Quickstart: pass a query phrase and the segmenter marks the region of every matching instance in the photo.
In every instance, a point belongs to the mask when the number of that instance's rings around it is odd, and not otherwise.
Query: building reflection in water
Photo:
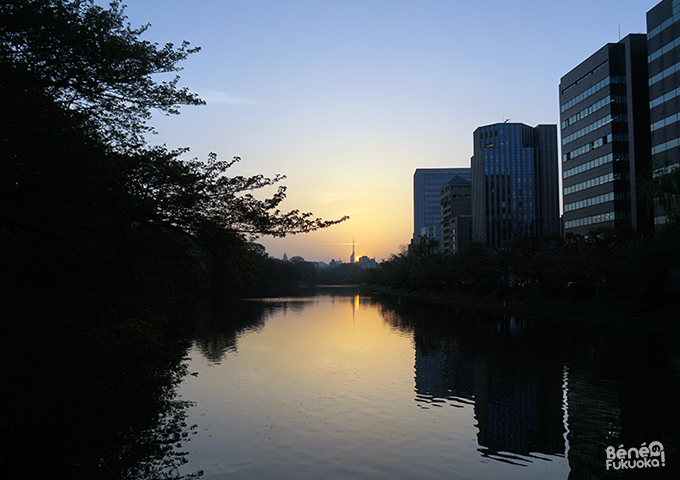
[[[423,409],[445,403],[454,407],[473,403],[478,432],[478,450],[482,456],[499,461],[525,465],[529,462],[548,461],[542,455],[567,455],[571,469],[569,479],[594,478],[621,478],[621,472],[605,470],[606,446],[640,447],[643,442],[662,441],[668,458],[677,458],[679,440],[680,416],[676,403],[680,390],[680,343],[675,339],[640,333],[552,324],[546,321],[528,321],[509,316],[497,316],[394,299],[381,299],[378,305],[385,320],[396,327],[412,332],[415,340],[415,400]],[[667,463],[664,469],[628,472],[622,478],[680,478],[677,461]]]
[[[415,401],[422,409],[444,406],[473,409],[476,420],[478,451],[483,458],[520,465],[551,460],[547,456],[567,456],[570,467],[569,480],[599,478],[679,478],[680,412],[676,404],[680,394],[680,341],[676,338],[619,330],[567,326],[543,321],[530,321],[510,316],[500,316],[391,298],[373,298],[338,292],[332,301],[351,302],[353,314],[366,306],[378,308],[388,325],[414,338]],[[244,332],[262,328],[269,316],[285,309],[299,309],[315,299],[308,297],[299,299],[280,299],[242,305],[243,311],[225,313],[204,326],[196,336],[196,344],[211,362],[219,362],[226,353],[237,348],[238,337]],[[607,471],[605,467],[607,446],[632,448],[654,441],[663,442],[668,461],[663,469],[627,472]]]
[[[415,368],[417,401],[432,401],[443,400],[462,403],[474,403],[474,410],[477,421],[479,450],[483,456],[506,462],[524,462],[534,453],[553,455],[565,453],[561,368],[559,358],[542,357],[541,349],[527,345],[522,334],[528,325],[508,317],[496,330],[488,331],[466,332],[475,336],[461,335],[456,338],[445,338],[436,346],[416,342]],[[416,327],[416,339],[422,338]],[[520,459],[513,453],[525,456]]]

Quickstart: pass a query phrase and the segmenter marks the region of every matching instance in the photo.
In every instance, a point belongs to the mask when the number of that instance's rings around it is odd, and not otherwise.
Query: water
[[[251,301],[225,318],[205,326],[193,344],[189,369],[198,375],[186,379],[178,391],[182,399],[195,402],[186,421],[198,427],[184,449],[189,453],[183,473],[203,471],[206,479],[292,478],[297,479],[478,479],[540,479],[621,478],[621,472],[605,468],[607,446],[639,447],[644,442],[660,441],[664,444],[666,461],[663,467],[629,470],[624,478],[678,478],[678,429],[680,421],[676,405],[680,388],[680,349],[678,340],[639,332],[569,327],[544,320],[534,321],[403,301],[341,294]]]

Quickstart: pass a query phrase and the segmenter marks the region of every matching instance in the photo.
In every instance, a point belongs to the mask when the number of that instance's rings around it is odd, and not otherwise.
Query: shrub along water
[[[402,249],[401,253],[380,264],[379,268],[364,272],[363,281],[375,286],[408,292],[426,292],[451,295],[474,292],[474,298],[480,298],[492,294],[501,297],[509,296],[536,297],[547,299],[561,297],[575,301],[599,298],[604,304],[616,301],[624,312],[641,314],[679,298],[680,288],[673,280],[680,270],[680,223],[672,222],[652,235],[641,237],[628,227],[592,229],[587,237],[570,237],[563,239],[558,236],[513,238],[495,250],[480,244],[473,244],[458,254],[433,253],[424,258],[418,248]]]

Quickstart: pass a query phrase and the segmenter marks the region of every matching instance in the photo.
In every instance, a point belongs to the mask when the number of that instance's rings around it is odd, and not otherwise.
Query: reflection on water
[[[453,403],[473,403],[478,432],[478,451],[485,457],[512,464],[525,465],[545,458],[535,454],[560,455],[565,454],[562,383],[562,360],[559,351],[550,345],[555,342],[546,333],[535,328],[534,324],[511,317],[499,321],[491,318],[479,320],[473,319],[469,313],[438,307],[410,306],[413,310],[399,304],[387,305],[381,302],[382,312],[391,311],[386,317],[392,320],[398,317],[400,326],[408,319],[415,338],[415,361],[417,401],[424,405],[440,405],[442,401]]]
[[[226,353],[234,353],[237,349],[237,335],[247,331],[256,331],[264,327],[265,313],[264,305],[252,302],[243,302],[221,309],[217,315],[205,321],[196,331],[194,344],[205,358],[214,363],[219,363]]]
[[[643,442],[648,445],[654,441],[661,441],[665,447],[667,461],[664,475],[653,477],[648,469],[640,478],[678,478],[680,474],[678,453],[680,420],[677,404],[680,373],[677,367],[680,363],[680,352],[677,339],[666,339],[634,335],[603,335],[588,341],[576,342],[570,352],[568,368],[566,375],[568,387],[569,417],[570,460],[572,471],[570,478],[586,478],[589,472],[599,467],[602,448],[609,446],[639,447]]]
[[[567,478],[677,478],[680,417],[676,404],[680,387],[680,344],[677,338],[665,338],[638,332],[575,327],[388,298],[371,298],[340,292],[336,294],[245,302],[198,332],[191,369],[200,373],[182,386],[183,397],[196,402],[188,421],[198,423],[198,435],[189,445],[189,469],[203,469],[207,478]],[[605,470],[606,446],[633,448],[655,441],[663,442],[667,461],[663,468],[621,471]]]
[[[0,474],[7,479],[110,479],[171,478],[186,461],[184,452],[178,447],[190,437],[192,429],[185,421],[190,402],[177,398],[176,388],[186,374],[186,365],[181,362],[191,344],[180,337],[156,338],[154,342],[139,336],[140,329],[127,331],[121,326],[102,332],[103,328],[91,321],[87,328],[69,330],[55,320],[62,328],[53,330],[49,335],[28,328],[20,335],[5,338],[2,364],[0,371],[2,390],[0,410]],[[187,478],[192,478],[196,470],[186,470]]]

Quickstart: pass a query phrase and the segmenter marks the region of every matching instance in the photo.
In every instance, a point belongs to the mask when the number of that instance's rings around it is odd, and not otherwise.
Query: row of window
[[[652,132],[656,130],[670,125],[677,122],[680,118],[680,114],[677,113],[675,114],[667,117],[661,120],[656,122],[651,125],[651,130]]]
[[[563,154],[563,162],[574,159],[575,158],[590,151],[612,142],[613,138],[613,134],[609,134],[606,136],[598,139],[588,144],[582,146],[578,148],[567,153]]]
[[[564,188],[564,196],[571,194],[590,188],[617,180],[621,178],[620,174],[609,173],[604,175],[590,179],[586,181],[575,184]]]
[[[655,107],[676,97],[680,95],[680,87],[675,89],[650,101],[650,109]]]
[[[573,228],[582,226],[586,226],[594,224],[601,223],[618,219],[623,219],[627,218],[626,212],[609,212],[602,214],[589,216],[565,222],[565,229]]]
[[[533,215],[523,214],[525,215],[508,213],[498,213],[488,212],[487,219],[487,227],[494,231],[505,230],[510,227],[512,229],[512,224],[505,222],[498,222],[500,221],[513,220],[517,223],[522,223],[527,224],[531,221],[533,221]],[[500,229],[497,227],[500,223]]]
[[[564,112],[575,105],[579,103],[588,97],[594,94],[603,88],[610,84],[615,84],[625,82],[623,78],[619,76],[612,76],[604,79],[599,82],[586,90],[577,96],[573,98],[561,106],[561,112]]]
[[[626,115],[616,115],[612,117],[612,115],[608,115],[590,124],[567,136],[562,139],[562,144],[563,146],[596,130],[612,122],[626,122]]]
[[[583,110],[565,120],[566,121],[561,122],[562,131],[571,125],[604,107],[614,102],[620,102],[625,101],[625,97],[619,95],[614,97],[608,95],[608,96],[591,105]]]
[[[586,80],[591,76],[603,69],[608,67],[610,61],[606,60],[592,70],[584,75],[574,82],[565,88],[561,93],[564,94],[568,91],[576,86],[580,83]]]
[[[564,212],[567,212],[594,205],[600,204],[614,200],[614,195],[613,191],[608,193],[592,197],[576,202],[569,203],[564,205]]]
[[[665,215],[661,215],[659,216],[655,216],[654,221],[655,226],[658,225],[663,225],[667,223],[667,218]]]
[[[670,173],[676,169],[676,168],[680,168],[680,164],[672,164],[667,166],[655,169],[653,172],[653,178],[656,178],[663,175]]]
[[[617,154],[616,160],[613,153],[609,153],[609,154],[602,156],[578,166],[567,170],[563,172],[563,178],[567,178],[611,162],[624,160],[624,154]]]
[[[680,144],[680,138],[676,138],[669,141],[652,147],[652,155],[656,154],[661,153],[672,148],[678,147]]]
[[[673,4],[674,10],[674,15],[670,18],[665,21],[660,25],[651,30],[647,35],[647,40],[648,40],[659,34],[662,31],[668,28],[680,19],[680,12],[676,13],[675,11],[676,3],[674,0]]]
[[[648,82],[650,86],[660,81],[665,78],[670,76],[676,73],[676,72],[680,72],[680,61],[659,73],[650,78]]]
[[[680,46],[680,36],[669,43],[665,45],[649,55],[648,56],[648,62],[651,62],[666,53],[670,51],[677,46]]]

